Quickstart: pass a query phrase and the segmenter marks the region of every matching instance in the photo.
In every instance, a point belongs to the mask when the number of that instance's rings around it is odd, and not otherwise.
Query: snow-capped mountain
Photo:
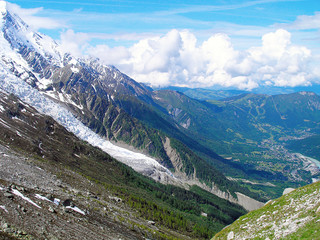
[[[50,83],[46,80],[49,79],[52,73],[57,67],[62,65],[62,54],[57,43],[47,36],[32,31],[29,26],[25,23],[16,15],[7,10],[7,3],[1,0],[0,5],[1,18],[0,25],[1,31],[0,35],[1,49],[1,61],[6,64],[15,75],[27,82],[34,87],[43,87]]]
[[[174,180],[172,173],[167,169],[159,164],[157,161],[142,154],[136,153],[120,147],[116,146],[97,135],[75,118],[67,109],[63,108],[58,104],[47,98],[38,91],[23,81],[16,77],[11,75],[9,71],[4,68],[0,64],[0,89],[9,93],[11,93],[17,96],[24,101],[34,107],[40,112],[53,117],[58,122],[75,135],[91,144],[100,148],[112,156],[130,166],[140,173],[148,172],[148,175],[157,179],[162,179],[173,178]]]
[[[43,34],[34,31],[18,16],[10,11],[5,1],[0,1],[1,15],[1,20],[0,25],[1,31],[0,35],[1,47],[1,58],[15,75],[23,79],[33,86],[41,90],[51,87],[54,82],[58,82],[61,78],[61,74],[73,75],[90,74],[90,77],[84,76],[90,82],[90,86],[95,91],[95,85],[100,85],[107,88],[113,92],[117,92],[121,91],[125,94],[131,94],[140,95],[147,94],[145,89],[140,85],[113,67],[100,64],[98,60],[90,58],[86,59],[77,59],[68,54],[63,52],[58,44],[51,38]],[[130,92],[129,88],[121,87],[129,84],[132,90]]]
[[[158,180],[173,181],[174,177],[170,171],[161,165],[155,160],[142,154],[133,152],[123,148],[116,146],[97,135],[75,118],[73,114],[56,102],[49,99],[39,91],[53,84],[55,77],[68,69],[73,73],[81,72],[81,68],[90,67],[91,72],[95,70],[90,79],[100,78],[113,74],[113,82],[121,82],[123,77],[121,73],[115,68],[99,65],[96,61],[92,61],[89,65],[78,61],[67,54],[63,55],[57,43],[47,36],[34,32],[16,15],[11,14],[6,7],[6,2],[0,1],[0,8],[1,15],[0,50],[1,57],[0,64],[0,89],[17,96],[35,108],[40,112],[48,115],[52,117],[62,125],[82,139],[87,141],[94,146],[98,146],[112,156],[132,167],[137,171],[144,173]],[[83,107],[74,104],[70,99],[70,95],[59,92],[49,91],[45,93],[63,102],[72,103],[80,109]],[[90,86],[95,89],[94,85]],[[104,80],[103,84],[107,84]]]
[[[101,65],[97,59],[77,59],[69,54],[62,52],[58,44],[48,36],[35,32],[16,14],[11,13],[6,2],[0,1],[1,16],[0,23],[0,56],[2,89],[15,94],[44,113],[51,115],[69,130],[80,133],[83,126],[71,113],[64,109],[58,110],[61,106],[55,103],[61,103],[70,110],[83,122],[93,130],[114,140],[123,140],[122,136],[128,133],[123,130],[122,123],[130,117],[125,114],[123,110],[114,106],[119,101],[119,95],[129,97],[139,97],[152,102],[148,90],[112,66]],[[142,160],[139,167],[134,163],[134,168],[152,175],[153,171],[143,165],[148,164]],[[132,157],[137,155],[140,160],[145,158],[160,167],[156,161],[141,154],[136,154],[129,151],[125,154]],[[108,122],[109,128],[105,127],[102,122]],[[58,101],[53,102],[42,95]],[[123,161],[129,158],[118,156]],[[83,139],[89,133],[81,135]],[[112,152],[116,157],[116,150]],[[47,103],[40,104],[43,100]],[[60,119],[65,119],[64,124]],[[123,121],[119,122],[120,117]],[[74,125],[71,129],[70,124]],[[85,132],[90,131],[86,128]]]

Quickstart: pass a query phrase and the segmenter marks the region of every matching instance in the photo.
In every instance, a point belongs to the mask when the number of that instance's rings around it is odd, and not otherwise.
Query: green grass
[[[318,200],[320,197],[320,182],[318,182],[298,189],[275,200],[269,203],[260,209],[251,212],[241,217],[235,222],[217,234],[213,239],[226,239],[228,234],[232,232],[239,237],[253,239],[264,239],[269,236],[271,239],[276,237],[276,233],[274,229],[278,227],[278,231],[280,232],[281,239],[320,239],[320,211],[316,211],[320,208],[320,203]],[[294,226],[297,228],[290,233],[290,234],[282,236],[282,235],[288,228]],[[285,224],[286,220],[290,223]]]

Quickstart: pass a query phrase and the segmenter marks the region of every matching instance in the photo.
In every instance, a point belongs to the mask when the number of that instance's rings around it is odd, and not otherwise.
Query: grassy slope
[[[270,202],[260,209],[251,212],[243,216],[231,225],[219,232],[213,239],[268,239],[320,239],[320,182],[318,182],[298,189],[277,199]]]

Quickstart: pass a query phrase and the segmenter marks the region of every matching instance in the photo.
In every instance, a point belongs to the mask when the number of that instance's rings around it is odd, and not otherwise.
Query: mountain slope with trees
[[[80,235],[83,227],[93,228],[98,240],[111,230],[104,227],[106,231],[98,231],[99,226],[103,226],[106,220],[110,222],[111,226],[117,224],[121,232],[128,233],[122,238],[129,239],[138,239],[145,235],[153,238],[172,239],[204,238],[208,238],[224,226],[230,223],[246,212],[243,208],[218,197],[197,187],[192,187],[189,191],[172,185],[163,185],[139,174],[102,151],[79,139],[56,122],[50,117],[41,114],[12,95],[0,91],[0,118],[1,126],[0,140],[2,152],[1,163],[7,166],[0,174],[0,197],[3,201],[1,219],[5,223],[6,229],[15,229],[14,232],[20,231],[37,238],[41,234],[48,236],[54,234],[56,223],[67,219],[72,222],[67,224],[62,229],[66,228],[66,234],[80,230],[77,236],[81,239],[86,237]],[[86,209],[84,216],[70,213],[61,206],[53,206],[49,212],[40,210],[25,203],[20,203],[21,199],[14,195],[15,189],[21,191],[31,199],[35,199],[35,194],[46,196],[50,195],[63,200],[70,199],[82,210]],[[32,217],[39,220],[37,226],[32,230],[28,224],[28,215],[19,212],[19,204],[29,211],[40,212]],[[44,217],[46,222],[55,215],[55,219],[43,233],[39,233],[38,226]],[[18,209],[19,216],[27,221],[24,226],[14,220],[13,215]],[[40,201],[41,209],[46,208],[46,202]],[[13,178],[11,174],[18,174],[25,177]],[[92,221],[95,225],[86,225],[86,221]],[[81,219],[78,225],[73,224],[77,219]],[[48,176],[37,178],[40,173]],[[74,230],[67,230],[68,226],[73,226]],[[12,169],[17,160],[21,162]],[[150,225],[149,221],[155,222]]]

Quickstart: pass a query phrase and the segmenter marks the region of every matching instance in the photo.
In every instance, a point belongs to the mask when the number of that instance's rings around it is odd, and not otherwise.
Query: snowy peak
[[[72,82],[72,90],[77,83],[79,89],[83,89],[87,84],[102,88],[104,92],[107,91],[110,96],[114,94],[128,94],[132,96],[142,96],[149,95],[149,92],[136,82],[115,68],[101,64],[98,59],[89,58],[83,59],[77,59],[71,55],[63,52],[59,44],[48,36],[35,31],[24,22],[15,12],[10,10],[10,4],[4,1],[0,1],[1,14],[0,19],[0,54],[2,62],[18,77],[21,78],[32,86],[38,89],[45,90],[51,88],[53,83],[57,83],[56,89],[61,92],[62,91],[60,82],[63,82],[63,86],[67,87],[66,84]],[[82,81],[78,80],[84,78]]]
[[[10,10],[10,4],[0,0],[0,64],[2,64],[12,72],[16,76],[28,83],[32,86],[38,88],[43,88],[52,83],[51,82],[50,78],[55,70],[56,69],[63,66],[63,55],[57,43],[49,37],[32,30],[17,14]]]
[[[12,45],[16,45],[13,47],[18,47],[18,43],[22,43],[20,37],[22,37],[22,34],[17,34],[20,33],[27,32],[29,27],[28,26],[20,17],[15,14],[8,11],[7,3],[5,1],[1,1],[0,3],[1,19],[1,31],[3,32],[4,36],[8,42],[9,41]]]
[[[0,1],[0,9],[1,17],[2,17],[6,14],[7,10],[6,6],[7,8],[7,3],[4,1]]]
[[[10,44],[11,48],[16,49],[21,52],[23,48],[28,48],[38,53],[42,56],[48,58],[56,64],[61,62],[62,56],[61,52],[57,43],[49,37],[33,31],[20,17],[11,11],[8,4],[4,1],[0,1],[1,22],[0,26],[1,28],[1,37],[1,41],[6,40]]]

